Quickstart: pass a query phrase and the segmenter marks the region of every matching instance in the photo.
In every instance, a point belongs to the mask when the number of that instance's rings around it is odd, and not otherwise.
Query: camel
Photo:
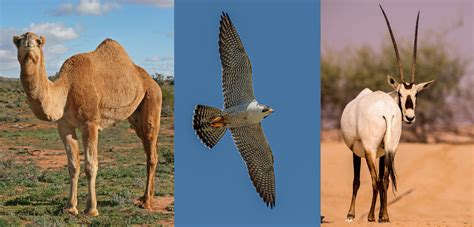
[[[79,129],[82,133],[85,159],[85,170],[88,182],[88,197],[84,214],[92,216],[99,216],[95,189],[98,166],[98,135],[100,130],[109,127],[122,120],[127,119],[142,142],[147,158],[147,180],[144,196],[140,198],[141,206],[146,209],[150,209],[153,202],[155,172],[158,160],[157,151],[157,143],[160,124],[160,118],[162,103],[162,94],[160,88],[144,69],[134,64],[120,44],[110,39],[105,39],[94,51],[75,55],[66,60],[60,70],[58,79],[53,82],[48,79],[45,68],[45,62],[43,50],[46,40],[44,36],[38,37],[35,33],[27,32],[22,35],[13,37],[13,41],[18,51],[17,57],[21,67],[20,79],[30,107],[35,116],[41,120],[56,122],[60,137],[63,142],[67,154],[68,168],[70,179],[70,194],[64,211],[74,215],[78,215],[77,204],[77,189],[80,170],[79,147],[75,130]]]

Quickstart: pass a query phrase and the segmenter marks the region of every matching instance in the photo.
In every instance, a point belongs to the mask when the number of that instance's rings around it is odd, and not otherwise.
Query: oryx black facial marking
[[[414,107],[410,94],[407,98],[405,105],[405,109],[413,109]]]
[[[411,89],[414,84],[412,83],[403,83],[403,84],[406,90],[407,89]]]

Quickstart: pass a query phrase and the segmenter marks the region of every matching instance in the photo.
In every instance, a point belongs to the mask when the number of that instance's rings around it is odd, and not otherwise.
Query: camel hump
[[[107,38],[99,44],[95,51],[98,52],[113,52],[111,53],[121,52],[126,54],[126,52],[124,48],[116,41],[112,39],[108,38]]]
[[[99,45],[98,48],[99,48],[104,45],[106,45],[110,43],[115,43],[119,45],[120,45],[118,42],[110,38],[108,38],[104,39]]]

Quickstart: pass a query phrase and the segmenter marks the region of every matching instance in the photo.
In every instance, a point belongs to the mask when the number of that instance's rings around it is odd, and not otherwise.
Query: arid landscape
[[[26,98],[21,87],[18,79],[10,79],[0,78],[0,217],[0,225],[22,225],[26,224],[37,225],[94,224],[106,225],[125,224],[156,224],[166,226],[174,226],[174,152],[173,95],[173,86],[169,84],[161,85],[164,96],[163,114],[159,139],[159,162],[156,175],[155,202],[150,212],[139,207],[136,200],[143,195],[146,181],[146,159],[141,142],[126,120],[101,132],[99,141],[99,168],[96,187],[98,204],[101,215],[97,217],[90,217],[83,214],[75,216],[61,212],[69,193],[69,176],[67,172],[66,154],[54,123],[43,122],[34,117],[26,102]],[[83,154],[81,150],[81,171],[78,192],[78,210],[84,210],[87,194],[87,183],[83,163]]]
[[[389,186],[388,205],[388,210],[392,226],[472,226],[474,222],[474,144],[436,144],[400,143],[395,159],[395,166],[398,176],[398,190],[394,195]],[[321,143],[321,211],[324,216],[324,225],[339,226],[343,225],[352,226],[373,226],[378,224],[367,222],[367,215],[369,211],[372,194],[372,189],[370,177],[365,159],[362,159],[361,172],[361,183],[356,202],[356,217],[353,223],[344,223],[349,208],[352,191],[353,170],[352,163],[352,153],[342,141],[327,141]],[[377,200],[376,217],[379,209],[379,200]]]

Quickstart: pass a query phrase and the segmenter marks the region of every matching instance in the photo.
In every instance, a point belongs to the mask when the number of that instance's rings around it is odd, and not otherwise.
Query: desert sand
[[[388,200],[388,211],[392,222],[388,225],[399,226],[474,226],[474,145],[428,144],[402,143],[398,148],[395,159],[395,166],[398,177],[398,190],[394,196],[390,185]],[[372,189],[370,177],[365,159],[362,159],[361,168],[361,183],[356,202],[356,217],[353,223],[344,223],[349,208],[352,191],[353,170],[352,163],[352,153],[343,142],[322,142],[321,147],[321,214],[325,216],[323,225],[344,226],[372,226],[381,224],[367,222],[367,214],[370,208]],[[378,198],[375,215],[378,216],[379,206]]]

